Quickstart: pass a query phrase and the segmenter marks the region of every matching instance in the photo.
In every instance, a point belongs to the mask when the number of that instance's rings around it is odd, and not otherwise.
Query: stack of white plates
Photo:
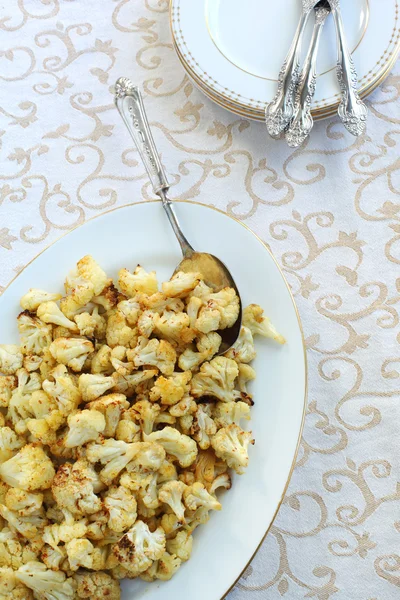
[[[178,56],[187,73],[196,85],[210,98],[219,105],[241,116],[258,120],[264,120],[265,105],[273,99],[276,91],[277,76],[290,46],[301,12],[301,0],[199,0],[171,0],[170,16],[173,39]],[[342,11],[348,43],[352,51],[359,78],[360,95],[364,97],[371,93],[384,79],[393,67],[400,49],[399,0],[353,0],[342,2]],[[313,119],[320,119],[333,115],[336,111],[340,100],[335,70],[336,56],[336,40],[333,20],[329,18],[321,42],[318,63],[319,76],[312,108]],[[310,18],[308,36],[313,26]],[[308,41],[303,50],[307,50]]]

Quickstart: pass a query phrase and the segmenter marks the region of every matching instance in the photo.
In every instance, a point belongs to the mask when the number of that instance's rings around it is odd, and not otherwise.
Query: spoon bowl
[[[167,192],[170,186],[167,179],[151,133],[141,93],[128,78],[119,78],[115,85],[115,102],[118,110],[134,141],[150,179],[155,193],[160,197],[165,211],[182,250],[183,259],[175,269],[174,274],[180,271],[187,272],[199,272],[203,277],[204,281],[214,292],[218,292],[227,287],[234,288],[239,299],[239,312],[238,319],[232,327],[218,331],[222,339],[219,355],[224,354],[234,345],[239,336],[242,322],[242,303],[238,289],[230,272],[223,262],[215,256],[205,252],[196,252],[186,238],[181,229],[171,201],[167,196]]]

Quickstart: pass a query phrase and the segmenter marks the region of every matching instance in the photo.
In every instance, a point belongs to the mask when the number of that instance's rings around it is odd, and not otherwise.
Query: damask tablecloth
[[[259,553],[229,596],[230,600],[292,599],[345,600],[393,600],[400,597],[400,493],[399,452],[400,341],[399,318],[400,294],[400,110],[400,77],[394,72],[369,99],[368,133],[358,140],[347,134],[336,118],[317,123],[308,144],[293,152],[283,141],[268,140],[263,126],[237,117],[213,105],[191,84],[175,56],[170,37],[167,0],[11,0],[2,3],[0,18],[0,163],[0,280],[1,290],[32,258],[64,232],[109,209],[152,196],[147,177],[113,105],[110,89],[119,75],[128,75],[143,86],[154,134],[173,187],[171,196],[211,204],[242,220],[269,244],[293,289],[304,326],[309,364],[309,393],[306,422],[297,465],[281,510]]]

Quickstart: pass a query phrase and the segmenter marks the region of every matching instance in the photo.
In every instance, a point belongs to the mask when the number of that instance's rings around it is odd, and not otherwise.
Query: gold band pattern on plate
[[[223,88],[221,84],[206,73],[189,50],[181,28],[180,15],[180,0],[170,0],[170,26],[175,47],[179,49],[182,58],[191,72],[196,72],[197,77],[202,83],[202,88],[206,87],[212,93],[220,99],[221,107],[224,101],[233,103],[238,107],[234,112],[251,109],[263,115],[266,103],[252,98],[246,98],[234,91],[227,88]],[[395,0],[395,17],[393,29],[386,49],[374,67],[360,79],[359,95],[364,98],[380,84],[389,71],[389,65],[393,66],[399,53],[400,49],[399,4],[399,0]],[[334,101],[323,99],[312,111],[312,116],[316,120],[330,116],[329,113],[334,114],[340,104],[340,93],[333,95]],[[262,120],[261,118],[255,120]]]
[[[281,496],[271,522],[250,559],[227,591],[223,595],[220,600],[224,600],[237,583],[252,561],[260,548],[271,528],[281,506],[290,482],[295,466],[304,427],[306,412],[308,388],[308,370],[307,355],[303,328],[300,316],[293,294],[280,265],[275,257],[264,241],[256,234],[243,222],[215,207],[206,205],[199,202],[187,200],[175,201],[173,202],[202,206],[221,214],[241,225],[253,235],[268,253],[277,267],[290,295],[297,318],[301,336],[303,351],[305,379],[302,418],[298,437],[289,474]],[[82,224],[77,226],[66,232],[43,249],[31,260],[25,266],[5,287],[2,293],[4,293],[29,265],[56,243],[59,239],[63,238],[87,223],[103,216],[124,208],[141,204],[161,202],[161,200],[143,200],[136,203],[129,203],[109,210],[88,219]]]

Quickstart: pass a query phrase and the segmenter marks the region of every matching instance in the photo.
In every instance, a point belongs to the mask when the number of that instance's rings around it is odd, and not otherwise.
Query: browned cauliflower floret
[[[152,562],[161,558],[165,551],[166,540],[164,531],[160,526],[152,533],[144,521],[138,520],[133,526],[119,541],[113,548],[112,552],[118,564],[128,570],[132,575],[136,576],[146,570],[151,566]]]
[[[253,335],[258,334],[268,338],[274,339],[276,341],[281,344],[285,344],[286,342],[285,338],[280,334],[277,331],[269,319],[269,318],[264,315],[264,311],[259,305],[251,304],[244,309],[243,314],[243,325],[249,328]]]
[[[239,372],[237,364],[234,360],[224,357],[217,357],[208,362],[201,365],[200,372],[194,375],[191,384],[191,393],[195,398],[199,398],[203,396],[211,396],[225,402],[232,401],[240,397],[240,392],[234,390],[234,384]]]
[[[158,338],[165,339],[170,342],[176,347],[183,348],[188,344],[192,342],[196,335],[196,330],[190,327],[190,322],[189,317],[186,313],[169,311],[165,310],[161,316],[156,315],[154,319],[154,333]]]
[[[187,348],[180,356],[178,362],[179,367],[184,371],[190,370],[193,371],[197,369],[200,365],[202,363],[211,359],[214,355],[218,353],[222,340],[221,336],[216,332],[211,332],[209,333],[200,335],[197,344],[197,352],[191,348]]]
[[[201,507],[203,507],[209,510],[221,510],[222,507],[218,500],[207,491],[203,484],[199,482],[195,482],[193,485],[186,487],[183,495],[185,504],[188,509],[194,511]]]
[[[170,580],[180,567],[182,562],[180,558],[175,555],[172,555],[168,552],[164,552],[164,553],[159,560],[153,562],[150,568],[145,571],[146,572],[140,574],[140,578],[144,580],[149,582],[157,580],[167,581]]]
[[[67,366],[76,372],[80,372],[82,369],[88,356],[94,351],[94,346],[90,341],[84,338],[78,338],[72,337],[68,338],[60,337],[51,343],[49,350],[57,362]]]
[[[0,426],[0,463],[5,462],[14,456],[17,452],[25,443],[24,438],[20,438],[10,427],[6,426]]]
[[[109,317],[107,322],[106,335],[107,344],[112,348],[116,346],[134,347],[138,339],[138,332],[136,328],[133,328],[128,325],[127,320],[122,312],[118,308]]]
[[[99,474],[101,479],[106,485],[110,485],[113,481],[135,456],[140,451],[140,443],[134,443],[128,444],[122,441],[118,441],[113,439],[107,439],[99,443],[90,443],[87,447],[87,459],[93,464],[100,462],[104,467]]]
[[[104,339],[106,332],[106,320],[103,315],[99,314],[99,310],[97,306],[90,312],[84,312],[79,314],[74,317],[74,319],[78,327],[81,336],[94,337],[98,340]]]
[[[67,463],[61,465],[58,469],[52,485],[52,492],[59,508],[67,510],[73,515],[80,516],[93,514],[99,511],[102,506],[100,498],[96,495],[103,487],[98,475],[90,463],[85,459],[80,459],[73,464]]]
[[[167,426],[163,430],[154,432],[149,435],[143,435],[145,441],[150,442],[156,442],[162,446],[168,454],[174,456],[182,467],[188,467],[193,463],[197,455],[197,446],[195,441],[186,435],[180,433],[177,429]]]
[[[250,420],[250,408],[248,404],[239,400],[238,402],[217,402],[212,411],[212,415],[215,422],[218,427],[219,428],[228,426],[232,424],[240,425],[241,419]]]
[[[30,562],[25,565],[20,567],[16,573],[17,579],[35,592],[36,598],[63,600],[73,600],[75,595],[73,583],[73,579],[67,579],[65,574],[60,571],[56,572],[49,569],[42,563],[36,561]]]
[[[172,375],[176,361],[176,352],[169,342],[163,340],[140,338],[138,344],[135,349],[128,353],[128,358],[132,360],[136,367],[145,366],[152,366],[156,367],[165,375]]]
[[[203,278],[200,273],[187,273],[180,271],[174,275],[171,280],[162,284],[162,290],[166,297],[172,297],[181,298],[186,296],[193,290],[194,290],[199,283]]]
[[[249,444],[254,444],[251,432],[243,431],[237,424],[233,424],[222,428],[213,436],[211,443],[214,450],[217,456],[225,461],[229,467],[233,469],[239,474],[243,473],[248,464],[248,448]]]
[[[4,505],[0,504],[0,516],[7,521],[8,525],[11,530],[16,532],[25,538],[33,540],[39,536],[39,540],[43,534],[43,530],[47,523],[44,510],[40,508],[33,513],[26,515],[22,515],[18,512],[10,509]]]
[[[27,491],[44,490],[51,486],[55,473],[55,471],[51,460],[40,446],[33,444],[26,444],[17,454],[7,461],[0,465],[0,476],[4,482],[13,487],[16,487]]]
[[[130,490],[121,485],[119,486],[112,486],[105,493],[103,497],[105,508],[108,514],[108,527],[112,530],[118,533],[124,532],[131,528],[136,519],[137,515],[136,511],[137,507],[136,499]]]
[[[181,373],[174,373],[169,377],[160,376],[156,381],[150,392],[150,400],[154,402],[158,400],[163,404],[168,405],[173,405],[177,403],[188,393],[190,386],[188,385],[192,378],[192,373],[189,371]]]
[[[100,600],[104,598],[104,600],[120,600],[121,596],[119,583],[106,573],[102,572],[85,572],[79,573],[79,572],[73,577],[77,585],[76,593],[78,599],[89,600]]]
[[[102,397],[97,400],[93,401],[86,405],[90,410],[98,411],[103,414],[105,419],[105,427],[102,433],[104,437],[115,437],[116,432],[121,416],[125,410],[129,408],[129,403],[124,394],[113,393]]]
[[[65,442],[65,446],[68,448],[72,448],[82,446],[88,442],[97,440],[99,438],[99,434],[104,431],[106,424],[105,417],[101,412],[94,410],[82,410],[68,416],[68,425],[69,429],[66,435]]]
[[[240,332],[239,336],[235,343],[228,351],[225,356],[234,360],[240,363],[248,363],[252,361],[256,356],[256,349],[255,351],[253,336],[251,331],[248,327],[242,326]]]
[[[226,288],[216,293],[209,294],[203,301],[203,305],[198,314],[195,326],[197,330],[203,333],[207,333],[218,330],[227,328],[233,326],[239,315],[240,305],[238,296],[233,288]]]
[[[16,373],[16,371],[22,367],[23,359],[23,355],[19,346],[10,344],[8,345],[2,344],[0,347],[0,373],[7,375],[12,375]]]
[[[73,379],[68,373],[67,367],[63,365],[59,365],[49,373],[49,379],[45,379],[42,385],[43,389],[48,395],[54,399],[60,412],[65,415],[69,414],[76,409],[81,401],[81,395]]]
[[[50,325],[45,324],[39,319],[27,311],[24,311],[18,317],[18,328],[21,340],[21,346],[25,354],[33,353],[37,355],[41,355],[45,347],[49,346],[52,340],[52,329]]]
[[[51,302],[45,302],[40,305],[37,310],[37,315],[42,322],[57,325],[65,328],[75,332],[79,330],[76,324],[65,316],[55,302],[49,301]]]
[[[180,521],[184,523],[184,518],[185,506],[183,505],[182,498],[183,494],[187,487],[182,481],[174,481],[174,480],[163,484],[160,488],[158,496],[160,502],[167,504],[172,510]]]
[[[80,375],[78,384],[80,393],[83,401],[88,402],[92,401],[98,398],[113,387],[114,387],[114,379],[111,377],[105,377],[104,375],[96,374],[84,374]]]
[[[19,582],[13,569],[6,567],[0,567],[0,600],[7,600],[11,598],[13,600],[33,600],[33,596],[32,591],[23,584],[24,583]]]
[[[183,562],[189,560],[192,551],[193,541],[193,537],[186,531],[179,531],[174,538],[168,539],[166,543],[167,551],[171,554],[175,555]]]
[[[136,393],[138,393],[141,387],[149,385],[151,387],[152,380],[158,373],[158,369],[145,369],[142,371],[138,371],[129,375],[123,376],[117,373],[113,373],[114,387],[114,392],[122,393],[129,397]]]
[[[130,272],[126,269],[120,269],[118,276],[118,283],[123,293],[130,298],[135,297],[138,293],[142,293],[150,295],[156,293],[158,290],[158,284],[155,271],[147,272],[139,264],[133,273]]]
[[[73,317],[75,313],[93,299],[93,297],[99,295],[109,282],[105,273],[93,258],[89,254],[78,261],[75,269],[68,274],[65,283],[65,289],[67,293],[67,297],[61,301],[62,310],[69,318]]]
[[[17,388],[17,378],[13,375],[0,375],[0,408],[7,408],[9,404],[10,400],[12,396],[12,392]]]
[[[31,312],[35,312],[41,303],[52,301],[56,302],[62,297],[61,294],[50,293],[39,289],[33,288],[20,299],[20,304],[23,309]]]
[[[217,427],[212,417],[212,407],[209,405],[204,405],[200,404],[195,414],[193,423],[191,429],[191,433],[193,437],[198,443],[199,447],[204,450],[208,449],[211,444],[211,437],[217,432]]]
[[[239,370],[238,382],[237,383],[240,391],[247,396],[249,396],[247,389],[247,383],[255,379],[256,373],[254,369],[250,365],[246,364],[242,364],[238,364]]]

